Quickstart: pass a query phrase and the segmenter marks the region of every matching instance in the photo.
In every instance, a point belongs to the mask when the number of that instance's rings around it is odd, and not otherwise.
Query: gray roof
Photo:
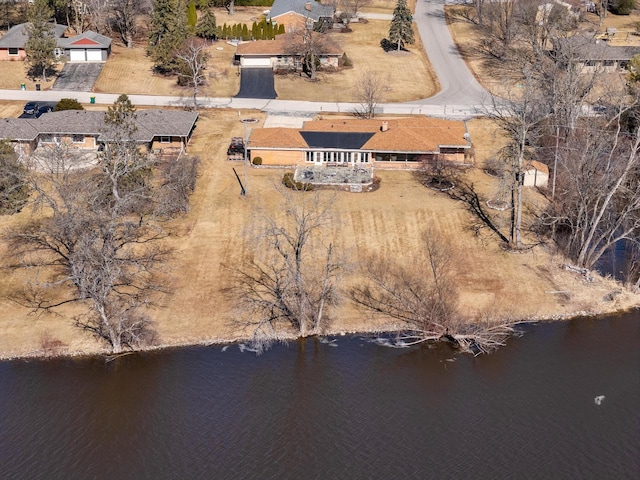
[[[58,41],[58,46],[66,48],[90,48],[96,45],[92,45],[91,42],[97,43],[100,48],[107,48],[111,45],[112,39],[93,31],[88,30],[81,34],[70,38],[60,38]],[[80,42],[77,46],[72,44]],[[89,42],[84,41],[89,39]]]
[[[0,48],[23,48],[28,38],[28,30],[27,32],[28,23],[23,23],[12,27],[0,40]],[[53,28],[53,34],[55,38],[61,38],[68,27],[64,24],[50,24]]]
[[[105,135],[107,130],[104,120],[105,111],[65,110],[67,111],[53,112],[44,114],[38,118],[21,118],[0,119],[0,139],[33,141],[40,134],[71,135],[75,134],[96,135],[101,140],[106,140]],[[136,119],[137,129],[132,138],[139,142],[151,142],[155,136],[172,136],[187,137],[192,130],[198,116],[196,112],[167,110],[141,110],[136,112]]]
[[[607,42],[600,40],[595,41],[592,39],[577,35],[575,36],[556,40],[556,48],[564,46],[573,50],[574,58],[583,61],[602,61],[606,60],[621,61],[627,61],[637,55],[640,55],[640,47],[628,46],[610,46]]]
[[[269,17],[272,18],[282,15],[288,12],[294,12],[304,17],[308,17],[317,22],[321,17],[332,17],[335,11],[335,5],[323,5],[314,0],[275,0],[270,10]],[[309,5],[309,9],[307,9],[307,4]]]

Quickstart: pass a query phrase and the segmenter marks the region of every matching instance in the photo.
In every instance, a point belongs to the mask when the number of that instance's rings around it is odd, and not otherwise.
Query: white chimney
[[[388,123],[387,121],[383,121],[381,126],[381,130],[382,132],[386,132],[388,129]]]
[[[306,2],[305,7],[305,8],[307,11],[311,11],[311,4],[310,2]]]

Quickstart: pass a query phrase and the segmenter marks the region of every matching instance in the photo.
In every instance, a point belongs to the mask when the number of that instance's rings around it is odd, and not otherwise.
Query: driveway
[[[235,98],[275,99],[277,96],[274,86],[274,74],[272,68],[241,68],[241,81],[240,90]]]
[[[51,90],[76,91],[82,91],[91,92],[94,85],[104,66],[104,63],[67,63],[58,76]]]

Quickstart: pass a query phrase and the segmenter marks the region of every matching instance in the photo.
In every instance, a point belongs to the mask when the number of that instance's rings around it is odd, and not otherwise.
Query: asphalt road
[[[442,88],[440,92],[432,97],[414,102],[422,104],[435,105],[480,105],[488,101],[490,95],[478,83],[461,56],[446,25],[444,14],[444,6],[447,0],[417,0],[416,9],[414,19],[430,62],[434,69]]]

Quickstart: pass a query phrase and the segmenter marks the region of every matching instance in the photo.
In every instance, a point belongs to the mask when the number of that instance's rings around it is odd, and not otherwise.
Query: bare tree
[[[349,21],[352,19],[357,19],[359,13],[362,8],[367,6],[371,4],[372,0],[340,0],[338,4],[342,11],[345,14],[345,18]]]
[[[498,99],[492,96],[492,107],[485,112],[509,137],[509,144],[503,152],[503,157],[508,163],[508,168],[512,175],[511,198],[512,209],[509,242],[512,248],[519,249],[523,247],[522,238],[523,189],[525,160],[528,152],[540,133],[539,129],[542,123],[549,115],[548,106],[537,97],[538,91],[533,88],[532,74],[528,66],[524,66],[522,73],[521,91],[514,93],[509,93],[507,99]]]
[[[74,165],[74,149],[63,145],[39,154],[29,182],[34,194],[35,215],[26,224],[7,235],[18,267],[26,268],[33,272],[33,281],[14,298],[35,312],[54,313],[64,304],[81,304],[83,312],[74,317],[75,325],[105,342],[113,353],[154,342],[155,335],[149,312],[168,291],[168,277],[163,267],[172,251],[161,242],[168,235],[155,214],[157,197],[152,176],[154,163],[151,157],[140,152],[135,141],[135,110],[126,97],[122,95],[105,116],[106,148],[100,156],[98,169],[80,170]]]
[[[326,34],[306,28],[286,34],[285,40],[285,49],[287,53],[302,58],[303,68],[311,80],[315,80],[318,67],[320,63],[319,56],[329,50],[335,49],[335,42]]]
[[[193,89],[193,101],[194,109],[198,109],[197,102],[197,96],[199,91],[199,87],[206,82],[205,71],[207,67],[207,62],[209,57],[206,51],[206,44],[192,40],[176,55],[181,62],[178,69],[178,83],[181,85],[190,85]]]
[[[485,0],[483,3],[482,13],[480,24],[482,32],[482,37],[479,43],[481,52],[493,58],[502,60],[506,58],[510,52],[517,35],[518,24],[516,15],[517,3],[515,0]]]
[[[127,48],[133,48],[133,39],[137,31],[137,21],[138,17],[141,12],[140,8],[141,6],[137,0],[115,0],[109,3],[113,13],[113,25],[115,29],[120,35],[123,42]]]
[[[584,129],[578,129],[572,137],[568,138],[559,155],[557,194],[543,220],[554,227],[553,234],[560,245],[579,266],[591,269],[607,250],[620,241],[627,241],[637,245],[640,241],[640,159],[638,152],[640,145],[640,132],[637,126],[630,133],[623,129],[623,112],[619,112],[609,123],[588,126]]]
[[[383,100],[385,85],[384,81],[379,73],[367,68],[359,76],[356,83],[355,90],[356,96],[360,104],[355,110],[355,114],[362,118],[369,119],[374,118],[377,105]]]
[[[251,244],[255,249],[244,263],[232,269],[235,285],[227,291],[238,308],[236,323],[251,334],[254,345],[260,351],[289,333],[302,338],[319,334],[324,330],[330,320],[331,309],[337,302],[337,279],[341,266],[332,243],[323,243],[327,227],[332,226],[331,201],[317,193],[289,190],[279,187],[278,191],[282,198],[284,218],[264,217],[265,226],[252,236]]]
[[[390,317],[403,323],[406,327],[401,338],[405,344],[436,340],[452,341],[466,351],[487,352],[504,344],[506,337],[514,331],[509,322],[477,323],[462,320],[458,307],[458,293],[456,289],[454,255],[449,241],[433,230],[427,230],[423,235],[423,247],[409,262],[401,263],[399,259],[373,255],[364,260],[361,269],[365,280],[351,290],[351,297],[359,305],[371,311]]]

